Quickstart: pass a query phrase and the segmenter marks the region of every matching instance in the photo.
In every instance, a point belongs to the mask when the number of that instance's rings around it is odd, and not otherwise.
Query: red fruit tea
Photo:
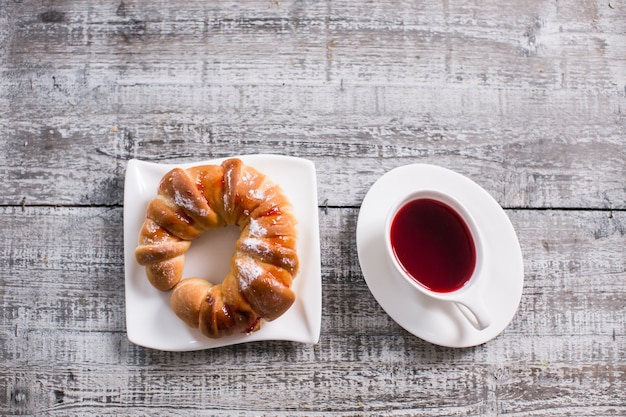
[[[395,215],[392,221],[390,232],[390,239],[392,248],[398,261],[407,274],[424,287],[434,292],[445,293],[460,289],[472,276],[476,263],[476,249],[472,235],[466,223],[456,211],[444,203],[430,198],[420,198],[406,203]]]

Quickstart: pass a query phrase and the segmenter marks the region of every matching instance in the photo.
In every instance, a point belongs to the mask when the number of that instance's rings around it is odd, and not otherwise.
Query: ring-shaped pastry
[[[161,180],[157,195],[148,205],[146,217],[139,235],[139,244],[135,251],[137,262],[145,267],[147,278],[154,287],[162,291],[172,291],[170,303],[176,315],[188,325],[200,329],[206,337],[217,338],[235,333],[250,333],[259,329],[263,320],[270,321],[276,319],[289,309],[296,297],[291,285],[298,271],[299,263],[296,248],[297,235],[296,220],[290,203],[280,188],[265,175],[235,158],[226,160],[220,165],[204,165],[186,169],[176,168],[168,172]],[[182,279],[185,252],[189,249],[192,241],[209,230],[226,226],[237,226],[242,230],[230,262],[230,271],[220,284],[214,285],[205,279],[193,277]]]

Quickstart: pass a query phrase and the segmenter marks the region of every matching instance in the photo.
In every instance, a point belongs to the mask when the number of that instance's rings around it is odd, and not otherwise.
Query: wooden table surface
[[[626,1],[618,0],[266,1],[186,1],[0,0],[0,335],[0,415],[353,416],[547,415],[554,416],[626,416]],[[309,158],[317,169],[323,299],[320,343],[258,342],[194,352],[164,352],[136,346],[126,339],[123,234],[123,183],[128,159],[178,163],[250,153],[273,153]],[[483,186],[506,211],[518,235],[524,257],[525,285],[518,312],[504,332],[484,345],[461,349],[440,347],[417,338],[395,323],[376,302],[365,282],[358,262],[355,233],[360,204],[371,185],[391,168],[412,163],[430,163],[453,169]]]

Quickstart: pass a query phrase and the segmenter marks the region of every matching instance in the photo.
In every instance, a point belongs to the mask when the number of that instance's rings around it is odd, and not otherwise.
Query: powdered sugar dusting
[[[239,271],[239,275],[240,279],[239,281],[241,290],[245,290],[249,286],[250,282],[257,279],[262,276],[264,272],[263,268],[250,258],[238,258],[234,261]]]
[[[265,242],[261,239],[251,237],[243,240],[241,245],[246,249],[252,252],[260,254],[271,254],[271,249],[268,243]]]
[[[183,208],[190,213],[198,215],[203,217],[209,215],[205,209],[199,209],[193,196],[187,196],[183,195],[176,189],[174,193],[174,203],[178,206]]]
[[[282,259],[283,265],[286,265],[291,268],[295,268],[297,264],[295,259],[288,257],[283,257]]]
[[[146,230],[151,234],[155,234],[158,230],[158,225],[153,221],[148,221],[144,224],[146,224]]]
[[[170,260],[165,260],[167,261],[158,262],[151,265],[151,269],[161,275],[165,275],[167,276],[174,275],[175,273],[175,268],[173,262]]]
[[[250,172],[246,170],[244,170],[241,175],[241,179],[243,182],[243,183],[247,185],[251,183],[252,179],[252,176]]]
[[[285,251],[280,249],[276,250],[266,241],[259,238],[249,237],[241,241],[241,248],[251,254],[258,254],[261,258],[271,260],[270,262],[278,266],[292,270],[296,268],[298,263],[297,256],[295,256],[295,252],[288,250]]]
[[[266,197],[266,189],[260,187],[256,189],[250,189],[247,193],[253,198],[259,200],[264,200]]]
[[[249,231],[249,235],[252,237],[265,237],[267,234],[267,229],[260,225],[260,223],[255,219],[251,219],[250,222]]]

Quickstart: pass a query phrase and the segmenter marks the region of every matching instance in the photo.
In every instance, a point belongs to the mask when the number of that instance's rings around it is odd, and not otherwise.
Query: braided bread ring
[[[289,202],[278,185],[271,182],[265,175],[233,158],[225,160],[221,165],[205,165],[186,169],[174,168],[161,179],[157,196],[149,203],[145,220],[141,229],[135,255],[137,262],[146,267],[147,280],[160,291],[171,291],[170,304],[176,315],[188,325],[198,329],[209,338],[217,338],[235,333],[250,333],[260,329],[261,320],[272,321],[286,312],[295,300],[295,294],[290,286],[298,271],[299,263],[296,248],[296,220]],[[185,252],[189,249],[191,242],[209,230],[230,225],[237,226],[242,230],[230,262],[231,268],[221,284],[215,285],[201,278],[182,279]]]

